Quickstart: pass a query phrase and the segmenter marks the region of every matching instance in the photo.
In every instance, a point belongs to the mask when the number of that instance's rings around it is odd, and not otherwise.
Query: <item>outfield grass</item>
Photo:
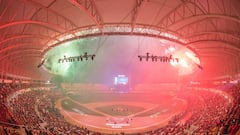
[[[134,102],[138,101],[140,102],[157,103],[157,104],[160,102],[169,100],[172,96],[168,95],[165,95],[157,93],[150,94],[140,93],[105,93],[87,94],[82,95],[77,93],[73,95],[69,95],[70,98],[81,103],[88,103],[105,102],[110,102],[108,101],[115,102],[119,102],[119,101],[123,102],[125,101],[130,102]]]

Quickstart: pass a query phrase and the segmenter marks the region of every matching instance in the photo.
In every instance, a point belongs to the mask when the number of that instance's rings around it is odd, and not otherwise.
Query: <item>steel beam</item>
[[[94,0],[69,0],[70,4],[71,3],[86,13],[97,26],[101,32],[103,25],[103,20],[97,9],[96,4],[95,6]]]
[[[38,34],[40,35],[34,34],[28,34],[22,35],[18,34],[20,35],[14,35],[5,39],[1,40],[0,41],[0,47],[2,43],[3,45],[4,42],[8,42],[12,40],[18,39],[29,38],[38,38],[47,39],[59,42],[60,41],[56,38],[51,37],[44,35]]]
[[[199,48],[199,46],[196,50],[200,53],[206,51],[206,52],[210,52],[211,53],[213,51],[217,52],[220,51],[218,52],[223,51],[228,52],[237,56],[239,52],[239,51],[236,50],[232,48],[228,47],[205,47]]]
[[[10,59],[11,63],[16,63],[20,61],[25,61],[28,65],[30,62],[31,61],[25,59],[29,59],[33,60],[33,58],[35,62],[35,59],[40,59],[40,56],[35,54],[25,54],[27,55],[23,55],[19,56],[19,55],[15,57],[10,57],[13,59]]]
[[[229,12],[215,12],[213,11],[215,10],[211,9],[219,6],[213,3],[206,2],[205,4],[200,3],[204,1],[202,1],[188,0],[190,1],[185,1],[185,2],[178,6],[170,12],[164,17],[159,21],[157,25],[163,27],[168,28],[178,23],[187,19],[199,17],[211,17],[222,18],[234,21],[238,23],[240,23],[240,20],[236,13],[230,12],[230,10],[226,10]],[[229,4],[229,9],[233,9],[234,8],[232,4]]]
[[[22,54],[30,53],[37,54],[41,54],[41,51],[38,49],[23,49],[25,50],[20,50],[12,51],[9,53],[3,56],[0,56],[0,61],[1,61],[7,58],[12,56],[13,55],[21,55],[19,54],[23,55]]]
[[[15,68],[14,64],[21,62],[25,62],[26,65],[29,65],[29,63],[34,64],[36,64],[36,68],[37,66],[37,65],[36,61],[40,58],[39,55],[33,54],[27,54],[19,56],[18,54],[18,56],[11,58],[13,59],[8,60],[11,64],[12,62],[13,68],[14,69],[17,69],[21,66],[19,66],[16,68]]]
[[[42,26],[50,29],[57,32],[61,33],[67,30],[65,30],[65,29],[59,26],[54,24],[50,24],[45,22],[40,21],[28,20],[22,20],[20,21],[15,21],[1,25],[0,28],[0,30],[5,28],[10,27],[17,25],[26,24],[33,24]]]
[[[205,25],[203,26],[209,25],[210,22],[212,28],[212,24],[215,28],[217,25],[216,23],[219,22],[218,19],[222,19],[219,21],[230,21],[228,20],[223,17],[221,18],[222,17],[218,17],[220,18],[211,16],[206,17],[202,16],[197,16],[201,18],[201,19],[194,20],[189,23],[185,24],[180,27],[176,29],[176,32],[183,30],[187,28],[195,27],[199,27],[199,25]],[[232,21],[234,22],[237,22],[237,18],[234,18],[236,19],[232,19],[236,21]],[[205,29],[208,27],[202,27],[201,28]],[[200,24],[202,23],[207,23],[205,24]],[[214,29],[217,30],[217,28]]]
[[[70,20],[57,12],[53,10],[47,6],[47,7],[38,2],[31,0],[27,0],[29,1],[22,0],[22,2],[24,7],[28,7],[29,5],[34,7],[35,9],[35,10],[31,17],[25,17],[25,14],[30,14],[24,11],[26,10],[21,11],[23,12],[22,20],[28,20],[44,22],[50,25],[61,27],[64,31],[64,32],[68,32],[69,34],[73,34],[74,37],[74,35],[75,34],[71,33],[71,30],[77,27],[79,27]],[[25,25],[22,30],[22,34],[24,34],[25,30],[27,25]],[[9,22],[12,22],[14,20],[9,20]],[[51,4],[53,4],[52,2]]]
[[[187,37],[185,37],[191,41],[191,39],[194,39],[194,37],[208,35],[206,34],[220,35],[220,36],[225,37],[226,36],[235,40],[238,40],[240,44],[240,37],[237,35],[233,35],[235,34],[225,32],[217,31],[204,31],[200,32],[194,33],[193,34]],[[225,38],[221,38],[223,39]]]
[[[235,44],[237,47],[237,44],[240,44],[240,40],[239,35],[236,30],[236,32],[233,32],[235,31],[230,32],[226,30],[224,31],[220,28],[221,26],[217,24],[219,22],[218,18],[206,18],[186,24],[178,29],[177,28],[178,33],[185,36],[186,39],[190,42],[191,42],[194,40],[215,39],[213,40],[218,39],[223,40],[230,43],[231,44]],[[202,29],[199,29],[199,26],[205,26],[200,28]],[[223,21],[227,21],[225,18]],[[236,24],[235,22],[236,26],[234,27],[237,27],[237,22]],[[230,25],[229,27],[231,27]],[[215,20],[212,20],[213,19]]]
[[[186,10],[191,12],[191,14],[197,14],[202,13],[200,14],[205,14],[207,13],[194,2],[190,1],[185,1],[179,5],[163,17],[157,24],[159,26],[164,28],[168,28],[169,25],[175,23],[179,18],[181,19],[185,17],[186,16],[185,13],[186,15]],[[192,9],[191,9],[188,7],[189,5],[192,6]]]
[[[194,42],[198,40],[204,40],[215,41],[219,40],[219,42],[222,42],[235,46],[235,48],[240,48],[240,38],[232,34],[217,32],[199,32],[195,34],[188,37],[189,41],[187,44],[191,44],[189,43]]]
[[[28,6],[27,4],[31,3],[31,7],[33,4],[36,8],[36,10],[32,16],[32,17],[26,19],[45,22],[49,24],[56,25],[62,28],[67,32],[72,35],[71,30],[79,26],[73,23],[73,22],[62,15],[56,12],[50,8],[43,5],[35,1],[31,0],[29,1],[22,1],[24,2],[24,6]],[[24,18],[25,13],[23,10],[23,16],[22,20],[25,20],[25,16]],[[23,29],[22,33],[23,35],[26,27],[26,24]],[[40,20],[38,16],[43,16],[45,17],[40,18]],[[50,19],[53,18],[55,19]],[[52,2],[51,4],[53,4]]]
[[[218,14],[206,14],[208,15],[202,14],[204,15],[195,15],[183,18],[182,19],[182,20],[175,21],[174,23],[170,24],[168,24],[167,28],[168,26],[168,28],[174,25],[176,26],[177,25],[182,21],[191,20],[192,18],[192,21],[191,22],[186,24],[182,24],[182,26],[181,26],[179,25],[178,27],[180,26],[181,27],[179,28],[176,28],[177,31],[179,29],[185,26],[189,26],[190,24],[197,23],[203,19],[201,18],[205,19],[216,18],[223,19],[235,22],[240,24],[240,18],[235,16],[224,15]],[[195,20],[196,18],[200,18],[196,20]]]
[[[228,42],[223,40],[215,39],[200,39],[192,41],[191,41],[186,44],[186,46],[194,46],[192,44],[198,43],[201,42],[219,42],[224,43],[230,45],[235,48],[238,49],[240,48],[236,46],[238,45],[237,44]]]
[[[223,49],[230,50],[237,53],[237,52],[240,53],[240,49],[237,48],[229,45],[219,45],[209,46],[205,47],[207,46],[202,47],[201,45],[196,46],[195,44],[195,46],[193,45],[196,49],[196,50],[201,49]]]
[[[151,25],[137,24],[135,27],[135,29],[132,33],[131,30],[131,24],[129,23],[111,23],[109,24],[105,24],[103,30],[104,34],[107,35],[130,35],[143,36],[154,37],[164,39],[184,45],[186,43],[183,38],[179,35],[174,34],[172,31],[165,30],[163,31],[157,27],[149,26]],[[49,46],[42,52],[44,53],[51,48],[61,44],[67,42],[78,39],[82,38],[98,36],[100,36],[103,34],[99,31],[96,31],[95,27],[93,26],[85,26],[87,27],[82,27],[73,31],[76,33],[81,32],[81,34],[76,34],[76,36],[71,38],[69,38],[60,42],[52,44],[48,43],[47,45]]]
[[[146,2],[146,0],[135,0],[136,2],[135,6],[133,10],[133,14],[131,22],[132,28],[131,32],[132,31],[133,33],[133,30],[136,24],[136,22],[142,10],[142,9]]]
[[[73,22],[57,12],[56,12],[50,8],[48,7],[46,7],[40,3],[36,1],[30,0],[29,0],[30,2],[39,7],[41,8],[39,9],[42,9],[46,11],[46,16],[50,13],[54,14],[56,17],[57,18],[61,18],[66,22],[67,22],[72,26],[76,28],[77,27],[79,27],[77,25],[73,23]],[[30,18],[34,18],[34,14],[33,16]],[[37,13],[38,12],[35,12],[35,16]]]
[[[210,55],[210,54],[214,55],[225,56],[226,55],[236,57],[240,57],[238,55],[229,51],[228,52],[224,50],[210,50],[212,51],[208,50],[202,50],[200,51],[199,49],[198,51],[200,55],[200,56],[206,54]]]
[[[21,47],[32,47],[33,49],[33,46],[30,46],[34,43],[18,43],[20,44],[16,44],[8,46],[5,48],[0,50],[0,54],[1,54],[10,50]],[[36,45],[36,49],[40,49],[39,50],[42,48],[37,46]]]
[[[172,39],[161,35],[150,34],[142,33],[132,32],[134,33],[128,32],[104,32],[104,35],[130,35],[130,34],[138,36],[145,36],[158,38],[168,40],[182,45],[186,45],[180,41],[176,39]],[[90,34],[79,36],[65,40],[62,41],[52,45],[48,47],[44,50],[43,49],[43,54],[47,52],[50,49],[56,46],[63,44],[63,43],[78,39],[84,38],[91,37],[101,36],[103,34],[101,33],[92,33],[94,34]]]

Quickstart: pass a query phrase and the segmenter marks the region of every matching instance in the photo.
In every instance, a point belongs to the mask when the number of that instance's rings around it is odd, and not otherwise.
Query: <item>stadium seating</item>
[[[65,96],[55,88],[45,88],[45,86],[37,87],[38,86],[26,85],[1,84],[0,95],[1,105],[0,118],[1,122],[0,130],[0,134],[12,134],[16,135],[21,134],[44,134],[48,135],[63,134],[79,135],[86,134],[101,134],[87,129],[83,127],[79,127],[72,125],[65,121],[63,117],[55,107],[54,104],[60,98]],[[143,133],[138,133],[138,135],[142,135],[146,134],[151,135],[155,135],[176,134],[180,135],[185,134],[211,134],[215,135],[220,134],[228,134],[232,135],[236,134],[240,127],[240,111],[239,107],[240,97],[240,84],[229,87],[221,87],[221,90],[214,90],[198,88],[191,88],[187,89],[183,92],[179,90],[178,96],[188,101],[189,105],[186,111],[175,116],[170,120],[168,125],[151,132]],[[225,92],[229,96],[223,96]]]

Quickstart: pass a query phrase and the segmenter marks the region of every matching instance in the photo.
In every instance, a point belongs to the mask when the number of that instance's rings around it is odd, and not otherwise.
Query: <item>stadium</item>
[[[0,0],[0,135],[240,135],[240,18],[240,0],[104,0]]]

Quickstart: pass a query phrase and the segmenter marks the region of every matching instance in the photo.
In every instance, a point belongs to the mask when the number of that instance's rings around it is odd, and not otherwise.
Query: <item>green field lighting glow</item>
[[[90,44],[86,42],[86,39],[80,39],[82,40],[77,40],[65,43],[56,47],[55,47],[46,53],[45,58],[47,59],[45,63],[44,64],[45,69],[50,72],[57,75],[67,76],[73,72],[75,69],[76,71],[75,67],[81,67],[81,64],[85,63],[83,62],[79,63],[73,62],[69,62],[59,63],[58,61],[60,58],[67,57],[77,56],[83,54],[86,50],[90,49],[86,47],[86,44]]]
[[[136,83],[148,81],[151,82],[157,82],[176,81],[179,74],[180,75],[188,75],[193,73],[198,69],[197,65],[198,59],[194,53],[186,47],[176,43],[152,37],[134,36],[124,36],[115,35],[111,36],[103,36],[78,39],[61,44],[49,50],[44,57],[45,61],[42,67],[54,75],[61,76],[64,82],[98,83],[104,83],[111,84],[113,79],[117,75],[122,74],[131,76]],[[138,56],[146,57],[146,53],[149,53],[149,61],[146,61],[145,58],[140,61]],[[169,60],[162,60],[162,58],[168,58]]]

